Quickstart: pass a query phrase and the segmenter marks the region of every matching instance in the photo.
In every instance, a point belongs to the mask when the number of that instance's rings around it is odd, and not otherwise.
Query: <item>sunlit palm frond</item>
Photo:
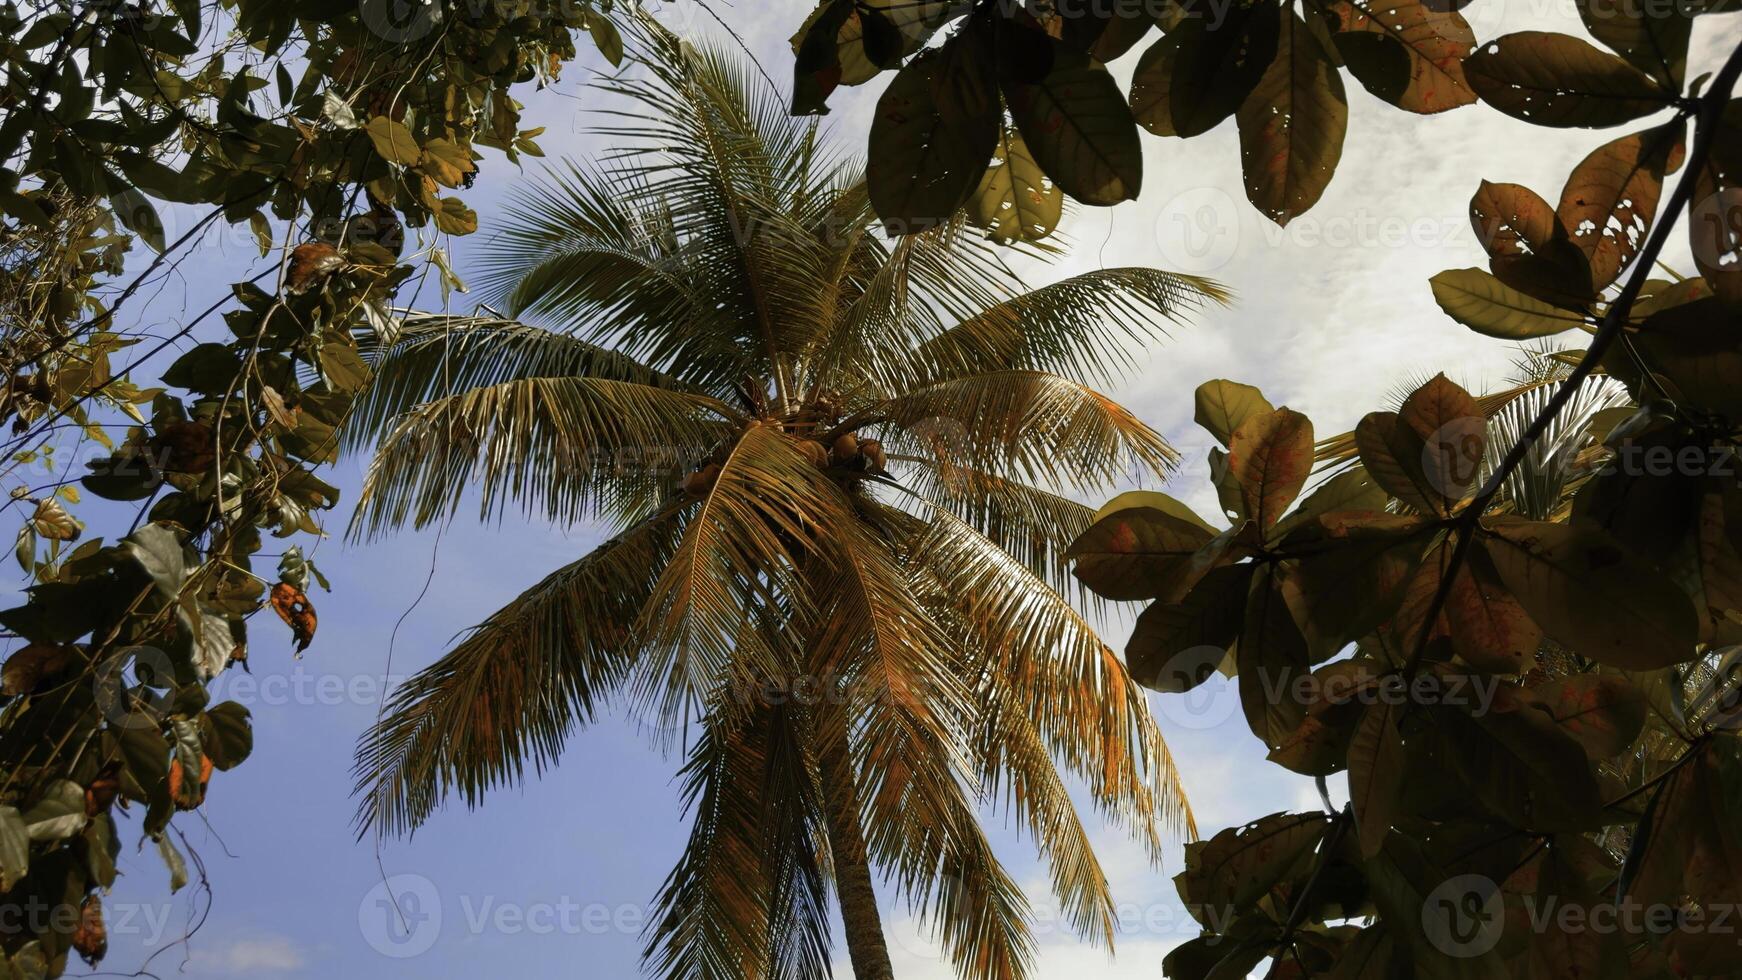
[[[1229,294],[1212,280],[1141,268],[1112,268],[1092,271],[1022,293],[966,319],[911,351],[918,375],[931,381],[1006,369],[1044,371],[1087,381],[1107,381],[1119,376],[1133,367],[1132,349],[1144,349],[1166,338],[1167,324],[1178,324],[1208,303],[1226,303]]]
[[[1028,706],[1006,700],[1007,691],[995,683],[988,683],[980,696],[985,707],[977,740],[983,794],[988,801],[1025,823],[1038,849],[1047,857],[1054,894],[1060,898],[1068,922],[1077,934],[1112,947],[1114,940],[1114,900],[1104,872],[1081,819],[1049,751],[1028,716]]]
[[[902,453],[933,456],[944,466],[958,464],[1025,482],[1099,488],[1135,471],[1148,476],[1161,476],[1173,468],[1178,456],[1159,434],[1107,397],[1075,381],[1038,371],[1007,370],[972,375],[932,384],[888,400],[859,413],[863,424],[884,423],[894,428],[884,442]]]
[[[410,314],[391,345],[364,352],[374,371],[369,385],[359,397],[346,421],[343,437],[346,449],[360,448],[380,438],[398,417],[428,402],[478,388],[529,378],[590,377],[679,390],[689,389],[682,381],[647,367],[626,354],[564,334],[495,317]]]
[[[784,358],[795,336],[810,329],[804,319],[826,287],[827,251],[812,232],[803,202],[825,205],[831,170],[820,157],[814,122],[792,118],[783,99],[743,61],[714,48],[682,46],[678,55],[655,59],[647,79],[614,80],[605,87],[635,103],[635,111],[616,113],[621,121],[601,131],[633,145],[619,161],[657,180],[659,200],[671,211],[674,228],[685,249],[691,274],[711,287],[711,295],[739,323],[751,326],[749,348],[783,387],[797,385]],[[675,47],[683,42],[662,36],[654,44]]]
[[[566,170],[550,170],[510,198],[503,230],[495,234],[482,259],[481,285],[511,312],[554,323],[561,332],[604,345],[712,391],[741,379],[757,362],[743,350],[744,332],[734,310],[722,309],[717,297],[720,284],[707,276],[702,252],[681,240],[669,204],[648,195],[645,176],[627,170],[609,175],[593,167],[570,163]]]
[[[935,578],[939,600],[954,607],[962,627],[985,652],[987,677],[1005,686],[1007,697],[1026,708],[1053,755],[1088,783],[1098,808],[1127,826],[1155,854],[1159,854],[1161,827],[1195,836],[1195,821],[1168,748],[1156,726],[1141,688],[1131,680],[1122,662],[1066,600],[966,523],[940,508],[932,520],[915,529],[914,559]]]
[[[1501,502],[1532,520],[1551,520],[1568,501],[1569,490],[1580,483],[1579,453],[1591,445],[1590,426],[1598,412],[1631,404],[1631,397],[1624,385],[1604,376],[1586,379],[1540,437],[1530,443],[1520,464],[1510,473],[1502,489]],[[1520,395],[1489,418],[1480,484],[1487,481],[1510,447],[1522,443],[1524,433],[1556,392],[1553,387],[1537,387]]]
[[[998,860],[980,826],[974,804],[946,760],[948,747],[909,738],[912,731],[892,718],[884,703],[875,702],[857,741],[863,748],[862,777],[865,834],[870,855],[908,900],[922,925],[932,930],[963,980],[1020,980],[1028,975],[1034,955],[1034,942],[1028,924],[1030,904]]]
[[[910,467],[902,471],[902,479],[912,490],[965,521],[1057,591],[1089,595],[1070,572],[1070,563],[1065,556],[1069,545],[1092,525],[1095,509],[1056,493],[957,464],[942,462],[935,456],[895,455],[891,461]]]
[[[665,980],[738,980],[761,976],[770,938],[769,858],[764,849],[771,800],[766,780],[768,731],[760,716],[711,715],[681,774],[686,810],[694,813],[691,833],[683,853],[656,898],[643,956],[651,975]]]
[[[357,750],[354,773],[362,800],[356,817],[360,830],[409,835],[454,791],[471,807],[492,787],[516,783],[554,763],[569,733],[590,720],[624,679],[637,652],[630,628],[653,589],[658,570],[668,560],[685,525],[681,508],[673,508],[609,540],[588,555],[545,578],[470,632],[454,649],[400,686]]]
[[[793,634],[795,623],[813,621],[812,601],[798,573],[806,558],[800,545],[821,530],[853,520],[842,495],[798,449],[795,441],[767,426],[752,425],[725,451],[715,483],[706,490],[672,559],[667,563],[638,629],[656,655],[645,658],[635,684],[636,698],[667,718],[721,686],[792,675],[794,652],[804,646]]]
[[[729,434],[734,411],[710,397],[627,381],[586,377],[534,377],[475,388],[426,403],[398,417],[383,440],[368,472],[352,524],[352,535],[364,537],[407,524],[418,528],[453,515],[460,503],[462,489],[476,482],[482,488],[481,515],[487,519],[511,501],[550,520],[569,523],[588,518],[606,508],[659,499],[676,481],[676,473],[718,445]]]

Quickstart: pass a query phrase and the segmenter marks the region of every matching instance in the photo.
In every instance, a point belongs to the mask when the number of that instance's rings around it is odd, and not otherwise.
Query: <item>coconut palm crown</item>
[[[621,150],[600,164],[569,166],[518,199],[485,260],[485,279],[514,317],[413,315],[375,351],[377,379],[354,414],[350,445],[378,444],[353,527],[359,536],[450,519],[466,486],[480,487],[485,519],[512,508],[558,522],[605,521],[615,536],[526,591],[400,688],[357,752],[361,829],[408,835],[455,793],[469,805],[554,763],[570,734],[616,704],[680,742],[692,836],[660,894],[645,941],[648,972],[665,978],[815,977],[829,972],[831,895],[839,901],[855,976],[891,976],[876,905],[874,873],[929,926],[963,978],[1022,978],[1033,970],[1029,903],[990,848],[979,817],[1000,811],[1033,834],[1061,909],[1078,932],[1111,944],[1114,906],[1071,789],[1159,854],[1163,833],[1196,833],[1170,758],[1140,690],[1071,602],[1064,550],[1093,517],[1067,493],[1099,491],[1134,472],[1159,479],[1176,457],[1158,434],[1087,384],[1128,368],[1130,351],[1221,291],[1207,282],[1137,267],[1095,271],[1027,292],[990,244],[955,224],[892,240],[880,229],[860,180],[741,63],[723,53],[655,39],[645,70],[610,87],[632,106],[605,129]]]

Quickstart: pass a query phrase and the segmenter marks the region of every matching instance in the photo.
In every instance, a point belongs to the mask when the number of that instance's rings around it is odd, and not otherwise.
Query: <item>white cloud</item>
[[[198,971],[220,975],[237,975],[246,972],[287,972],[300,969],[305,963],[304,957],[289,938],[273,936],[231,940],[225,944],[204,948],[197,945],[191,959],[192,966]]]

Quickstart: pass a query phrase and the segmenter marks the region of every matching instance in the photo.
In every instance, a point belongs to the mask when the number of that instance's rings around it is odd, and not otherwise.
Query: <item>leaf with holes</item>
[[[1007,128],[999,141],[994,159],[970,201],[969,218],[978,226],[987,230],[992,239],[1001,243],[1043,240],[1054,232],[1062,215],[1064,199],[1063,191],[1049,180],[1017,131]]]
[[[1282,10],[1277,55],[1236,114],[1241,142],[1244,178],[1248,199],[1272,221],[1284,226],[1316,204],[1330,182],[1341,157],[1349,110],[1341,75],[1305,21],[1291,10]]]
[[[1656,215],[1665,176],[1679,169],[1685,156],[1685,124],[1678,122],[1611,142],[1590,153],[1571,173],[1557,209],[1560,222],[1589,261],[1593,286],[1600,289],[1616,281],[1642,248]]]
[[[1579,39],[1552,32],[1525,31],[1507,35],[1485,45],[1465,62],[1466,75],[1482,100],[1513,117],[1544,126],[1599,128],[1623,124],[1668,107],[1677,93],[1665,89],[1657,82],[1620,58]]]
[[[1480,243],[1490,255],[1492,272],[1503,282],[1533,296],[1564,307],[1583,308],[1595,298],[1597,290],[1592,280],[1590,261],[1573,239],[1553,208],[1535,192],[1520,185],[1483,181],[1470,204],[1471,219]]]

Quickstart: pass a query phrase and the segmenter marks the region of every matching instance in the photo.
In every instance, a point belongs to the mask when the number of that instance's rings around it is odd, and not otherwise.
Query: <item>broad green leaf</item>
[[[1438,113],[1475,102],[1477,97],[1464,73],[1463,62],[1474,50],[1477,36],[1459,12],[1433,0],[1379,0],[1375,2],[1340,1],[1327,5],[1340,21],[1333,39],[1353,75],[1374,95],[1401,108],[1421,114]]]
[[[1064,199],[1063,191],[1047,177],[1017,131],[1006,128],[995,150],[996,156],[970,201],[969,218],[978,226],[987,230],[991,238],[1001,243],[1043,240],[1054,232],[1062,215]]]
[[[1423,449],[1419,464],[1424,482],[1417,485],[1440,496],[1439,510],[1448,514],[1474,493],[1480,480],[1486,444],[1486,417],[1472,396],[1441,373],[1429,380],[1407,398],[1399,413],[1399,421],[1408,427],[1421,442]]]
[[[1275,813],[1242,827],[1226,828],[1207,841],[1189,842],[1185,848],[1185,869],[1173,879],[1187,910],[1206,925],[1223,922],[1230,912],[1246,909],[1263,899],[1292,872],[1307,863],[1331,826],[1330,818],[1322,813]]]
[[[625,52],[623,40],[617,28],[608,15],[590,11],[586,18],[586,27],[598,51],[612,66],[621,66]]]
[[[406,166],[415,166],[422,160],[423,152],[411,130],[402,123],[387,116],[376,116],[363,128],[379,155],[388,161]]]
[[[1233,435],[1247,419],[1255,415],[1268,415],[1276,410],[1256,387],[1220,379],[1206,382],[1197,388],[1194,397],[1194,421],[1206,430],[1224,446],[1230,446]]]
[[[1361,462],[1375,482],[1393,497],[1421,514],[1438,514],[1443,507],[1443,497],[1428,484],[1423,469],[1424,442],[1392,412],[1374,412],[1364,417],[1355,429],[1355,439]]]
[[[459,235],[471,234],[478,229],[478,217],[475,211],[465,205],[461,199],[454,197],[440,199],[439,207],[432,213],[438,229],[448,234]]]
[[[41,799],[21,815],[30,841],[39,843],[64,840],[78,834],[87,824],[84,789],[72,780],[60,779],[49,784]]]
[[[1317,203],[1332,178],[1341,157],[1348,118],[1348,108],[1341,75],[1305,21],[1290,8],[1280,11],[1282,24],[1275,58],[1236,113],[1240,136],[1246,192],[1250,201],[1272,221],[1284,226]]]
[[[1246,514],[1256,521],[1260,529],[1267,529],[1277,523],[1298,495],[1312,469],[1314,458],[1313,426],[1305,416],[1284,408],[1268,414],[1259,414],[1248,417],[1233,434],[1229,443],[1229,463],[1231,472],[1240,485]]]
[[[160,218],[150,200],[133,187],[125,187],[111,195],[109,202],[111,208],[124,227],[138,234],[141,240],[156,253],[163,253],[166,247],[164,227]]]
[[[1571,172],[1557,210],[1561,224],[1589,260],[1593,286],[1601,289],[1616,281],[1643,246],[1656,215],[1665,176],[1680,169],[1685,152],[1684,139],[1685,123],[1679,122],[1614,141],[1594,150]]]
[[[1361,855],[1365,859],[1372,859],[1380,850],[1395,818],[1400,791],[1406,775],[1403,743],[1397,728],[1399,712],[1388,699],[1381,699],[1364,711],[1351,739],[1348,760],[1348,779],[1350,800],[1355,816]]]
[[[879,100],[870,130],[872,151],[867,162],[866,177],[871,203],[891,234],[909,234],[941,226],[961,207],[980,184],[999,141],[1000,127],[991,61],[979,31],[959,34],[941,48],[921,54],[900,71]]]
[[[1143,164],[1137,128],[1124,95],[1103,65],[1059,42],[1051,42],[1054,55],[1049,73],[1030,83],[1007,75],[1001,80],[1008,107],[1030,151],[1053,182],[1074,199],[1089,205],[1108,206],[1136,198],[1142,185]]]
[[[1077,578],[1099,595],[1119,601],[1150,599],[1163,596],[1179,596],[1196,579],[1194,557],[1215,535],[1202,526],[1161,510],[1141,507],[1119,510],[1097,521],[1071,544],[1065,556],[1075,561],[1073,571]]]
[[[1306,639],[1294,617],[1274,565],[1264,565],[1252,577],[1241,631],[1235,652],[1238,687],[1243,711],[1251,731],[1270,749],[1299,728],[1307,709],[1293,694],[1299,681],[1310,673],[1310,651]]]
[[[1693,659],[1697,628],[1693,607],[1684,593],[1650,565],[1626,552],[1607,535],[1588,526],[1529,522],[1508,518],[1490,519],[1481,543],[1506,586],[1548,635],[1583,656],[1603,664],[1631,670],[1649,670]]]
[[[1430,281],[1434,297],[1439,306],[1456,321],[1483,335],[1508,340],[1525,340],[1554,335],[1583,326],[1586,322],[1584,317],[1539,300],[1508,285],[1484,270],[1472,268],[1442,272]]]
[[[1601,128],[1625,123],[1668,107],[1675,96],[1632,65],[1580,39],[1559,33],[1528,31],[1510,34],[1485,44],[1464,63],[1470,83],[1485,102],[1510,115],[1541,126]]]
[[[1138,490],[1126,492],[1112,499],[1095,512],[1093,520],[1098,521],[1118,511],[1136,508],[1152,508],[1196,525],[1212,535],[1220,533],[1217,529],[1204,520],[1194,511],[1182,502],[1162,492]]]
[[[200,719],[200,739],[206,755],[210,758],[218,771],[230,771],[247,759],[253,748],[253,736],[249,710],[236,702],[225,702],[209,709]]]
[[[1704,412],[1732,420],[1742,420],[1742,351],[1735,342],[1736,317],[1719,298],[1709,297],[1652,314],[1634,336],[1634,344],[1660,381],[1671,389],[1671,397]]]

